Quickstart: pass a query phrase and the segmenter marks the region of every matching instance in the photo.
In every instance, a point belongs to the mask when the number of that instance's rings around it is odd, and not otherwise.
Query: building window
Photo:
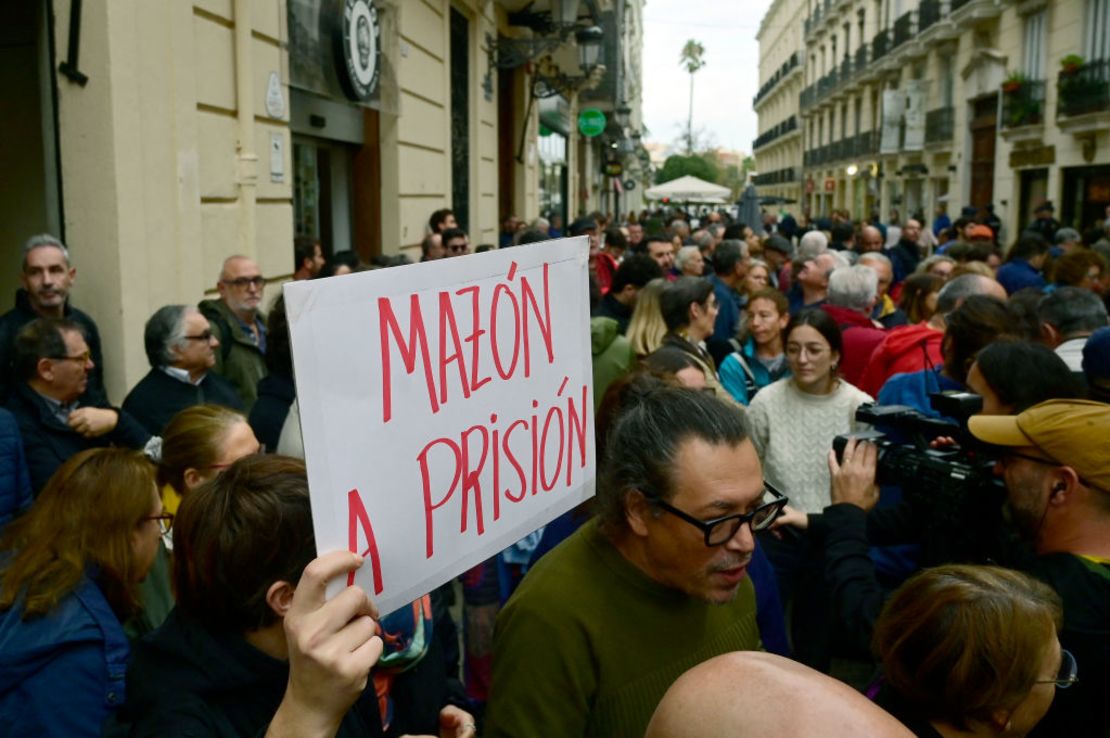
[[[1043,10],[1026,16],[1024,24],[1024,37],[1023,70],[1027,77],[1034,80],[1040,80],[1044,78],[1044,62],[1045,40],[1046,12]]]
[[[1110,0],[1087,0],[1087,14],[1084,35],[1084,52],[1088,60],[1103,60],[1110,59]]]

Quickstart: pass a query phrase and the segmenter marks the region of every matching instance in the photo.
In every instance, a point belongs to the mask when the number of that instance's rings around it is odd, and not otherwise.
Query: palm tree
[[[704,60],[705,48],[703,44],[691,38],[685,44],[680,54],[680,66],[684,66],[690,77],[689,107],[687,131],[687,155],[691,155],[693,151],[693,130],[692,125],[693,103],[694,74],[706,65]]]

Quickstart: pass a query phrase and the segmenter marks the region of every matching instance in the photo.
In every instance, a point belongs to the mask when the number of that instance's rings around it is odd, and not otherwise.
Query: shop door
[[[351,162],[353,147],[308,137],[294,136],[293,142],[294,196],[294,227],[296,236],[309,236],[319,239],[326,256],[353,249],[351,193]]]
[[[1034,208],[1048,199],[1048,168],[1043,168],[1036,169],[1022,170],[1020,176],[1019,226],[1023,227],[1034,220]]]
[[[1107,215],[1107,209],[1110,205],[1110,166],[1067,168],[1063,170],[1063,195],[1060,218],[1062,224],[1084,231],[1110,219]]]
[[[972,142],[970,204],[981,209],[993,201],[993,192],[995,157],[997,133],[997,94],[978,99],[973,104],[973,112],[970,128]]]

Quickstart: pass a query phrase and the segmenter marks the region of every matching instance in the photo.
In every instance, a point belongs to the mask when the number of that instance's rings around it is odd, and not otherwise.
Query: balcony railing
[[[793,52],[790,57],[772,76],[761,88],[757,94],[753,97],[753,106],[759,103],[760,100],[767,96],[776,85],[789,74],[792,70],[798,66],[799,60],[797,52]]]
[[[918,10],[919,27],[918,32],[922,33],[931,26],[940,21],[943,16],[943,4],[942,0],[921,0]]]
[[[950,12],[954,13],[961,8],[966,5],[971,1],[969,0],[950,0]]]
[[[853,58],[850,56],[846,56],[842,61],[839,68],[839,79],[843,84],[851,78],[853,69]]]
[[[757,149],[770,143],[784,135],[797,130],[797,117],[792,115],[785,120],[777,124],[770,129],[759,136],[753,142],[753,150]]]
[[[1059,99],[1057,107],[1057,117],[1079,115],[1110,110],[1110,60],[1096,60],[1083,65],[1073,71],[1062,70],[1058,75],[1057,87]]]
[[[818,81],[817,86],[817,100],[823,99],[833,91],[837,87],[838,81],[838,73],[835,68]]]
[[[799,180],[798,172],[795,168],[792,167],[765,173],[758,174],[752,178],[755,185],[759,186],[783,184],[795,182]]]
[[[799,103],[801,108],[804,109],[811,107],[816,101],[816,85],[814,84],[804,89],[801,94]]]
[[[893,28],[893,40],[891,46],[892,49],[898,47],[912,39],[914,32],[914,12],[910,11],[899,17],[895,22]]]
[[[859,46],[854,55],[854,70],[858,73],[864,70],[868,66],[870,46],[865,43]]]
[[[925,142],[929,144],[940,143],[949,143],[953,140],[954,130],[955,111],[954,107],[943,107],[926,112]]]
[[[1028,80],[1015,83],[1004,83],[1002,90],[1002,118],[1001,123],[1003,128],[1012,128],[1043,123],[1043,117],[1045,86],[1045,81]]]
[[[889,50],[889,31],[885,29],[875,35],[871,43],[872,52],[871,56],[872,62],[876,62],[885,55]]]

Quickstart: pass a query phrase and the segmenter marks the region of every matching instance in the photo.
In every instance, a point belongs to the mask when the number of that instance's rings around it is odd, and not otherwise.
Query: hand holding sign
[[[331,600],[324,601],[328,581],[343,577],[362,566],[364,560],[348,552],[336,551],[316,559],[305,568],[284,621],[289,657],[290,675],[286,692],[267,733],[267,738],[283,736],[334,736],[344,716],[366,687],[369,671],[382,655],[383,643],[377,632],[377,610],[364,591],[357,587],[349,587]]]

